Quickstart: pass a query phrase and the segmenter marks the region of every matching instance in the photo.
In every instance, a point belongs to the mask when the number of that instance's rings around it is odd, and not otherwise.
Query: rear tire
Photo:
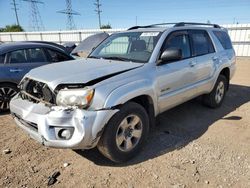
[[[219,76],[213,89],[210,93],[203,96],[203,104],[211,108],[217,108],[221,106],[225,97],[227,90],[228,86],[228,82],[227,78],[223,75],[219,75]]]
[[[14,84],[10,84],[5,83],[1,84],[0,85],[0,112],[5,112],[9,110],[9,104],[11,99],[17,94],[18,90],[18,89]]]
[[[134,102],[128,102],[121,107],[120,111],[115,114],[109,121],[97,146],[98,150],[107,158],[114,162],[119,163],[127,161],[137,155],[140,150],[145,142],[148,135],[149,129],[149,118],[147,113],[145,109],[140,105]]]

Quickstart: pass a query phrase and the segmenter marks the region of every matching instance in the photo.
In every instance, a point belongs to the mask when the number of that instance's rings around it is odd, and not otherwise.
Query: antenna
[[[99,24],[99,28],[101,28],[101,15],[100,15],[102,11],[100,9],[101,5],[99,1],[100,0],[96,0],[96,3],[93,4],[96,6],[96,10],[95,11],[98,15]]]
[[[17,7],[18,3],[17,5],[16,0],[13,0],[13,3],[10,4],[13,5],[13,8],[12,8],[15,12],[16,21],[17,25],[20,25],[19,22],[17,11],[18,10],[19,10]]]
[[[39,0],[22,0],[28,2],[30,3],[30,21],[31,29],[32,27],[33,31],[36,31],[45,30],[41,17],[37,4],[43,4],[45,3]]]
[[[76,26],[73,19],[73,15],[80,15],[79,13],[73,10],[72,9],[72,5],[71,0],[66,0],[66,8],[65,10],[57,11],[57,13],[59,13],[66,14],[67,16],[67,29],[71,30],[76,29]]]

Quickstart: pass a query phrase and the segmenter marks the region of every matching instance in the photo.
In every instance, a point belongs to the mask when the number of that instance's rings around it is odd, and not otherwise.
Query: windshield
[[[112,35],[101,43],[89,56],[89,58],[97,58],[110,59],[122,61],[131,61],[143,63],[149,62],[148,61],[161,34],[160,32],[128,32],[126,33],[120,33],[114,34]]]

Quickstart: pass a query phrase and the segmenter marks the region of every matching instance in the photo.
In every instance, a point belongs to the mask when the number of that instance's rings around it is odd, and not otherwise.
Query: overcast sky
[[[243,23],[250,23],[250,0],[153,0],[100,0],[102,13],[101,14],[101,18],[102,24],[106,24],[110,23],[113,28],[126,28],[136,24],[141,25],[164,22],[174,22],[187,21],[206,22],[209,20],[214,23],[222,24]],[[45,4],[38,4],[39,9],[45,30],[66,30],[66,15],[55,12],[66,8],[65,0],[41,0]],[[97,15],[94,11],[95,9],[94,0],[72,0],[72,9],[82,14],[78,16],[74,16],[74,21],[76,25],[77,29],[81,29],[98,28],[98,19]],[[16,22],[14,11],[11,9],[12,5],[10,3],[14,0],[0,0],[0,27],[4,27],[5,25],[17,23]],[[18,7],[18,13],[20,24],[26,31],[31,30],[30,11],[29,3],[21,0],[16,0]]]

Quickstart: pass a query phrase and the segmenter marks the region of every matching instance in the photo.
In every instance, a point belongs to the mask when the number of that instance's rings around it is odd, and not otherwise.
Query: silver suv
[[[229,86],[229,82],[235,71],[235,53],[226,30],[218,25],[212,24],[186,23],[181,22],[169,27],[162,24],[132,27],[126,31],[113,34],[105,40],[85,59],[48,65],[31,70],[23,79],[19,85],[20,91],[12,100],[10,104],[11,112],[18,126],[24,129],[30,136],[44,145],[58,148],[89,149],[97,146],[101,153],[114,162],[123,162],[129,160],[139,152],[146,140],[150,129],[154,126],[155,117],[159,114],[182,103],[198,96],[202,96],[204,104],[213,108],[219,107],[222,103]]]

